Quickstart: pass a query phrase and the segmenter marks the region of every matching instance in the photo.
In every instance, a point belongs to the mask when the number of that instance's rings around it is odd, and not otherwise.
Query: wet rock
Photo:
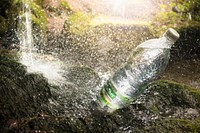
[[[73,67],[69,67],[66,71],[65,78],[66,76],[67,81],[71,82],[77,86],[77,87],[84,88],[88,87],[90,88],[95,87],[100,84],[100,79],[98,75],[94,70],[90,68],[85,66],[86,67],[82,66],[78,67],[79,66],[75,66]]]
[[[200,94],[199,90],[183,85],[174,82],[168,81],[157,81],[148,86],[146,93],[139,99],[137,101],[130,104],[126,107],[122,109],[118,110],[111,114],[108,114],[101,116],[101,120],[99,120],[100,116],[98,117],[94,117],[95,122],[96,126],[99,125],[96,132],[118,132],[122,133],[131,132],[175,132],[173,131],[180,132],[187,132],[191,131],[194,132],[199,129],[198,123],[199,119],[199,112]],[[191,116],[192,113],[192,118]]]
[[[41,107],[48,102],[48,97],[52,96],[51,95],[50,88],[51,87],[48,83],[47,80],[40,75],[34,74],[28,74],[26,71],[25,67],[19,63],[14,59],[14,56],[18,56],[16,54],[12,55],[11,54],[10,52],[1,50],[0,55],[0,78],[0,96],[1,98],[0,103],[1,107],[0,112],[1,124],[2,122],[4,123],[0,125],[2,130],[7,130],[21,126],[25,123],[21,121],[19,126],[19,121],[23,120],[24,121],[23,119],[28,120],[35,116],[45,108]]]
[[[177,41],[172,49],[171,53],[171,57],[173,60],[176,59],[191,59],[193,57],[199,57],[200,51],[200,38],[199,40],[200,34],[200,27],[198,26],[187,26],[189,27],[184,27],[179,29],[180,37],[178,41]]]
[[[140,98],[135,101],[130,102],[127,106],[112,113],[106,113],[101,111],[95,103],[95,94],[99,90],[93,86],[86,89],[81,88],[85,86],[79,86],[74,83],[67,83],[60,86],[56,86],[50,85],[42,75],[34,74],[30,74],[26,72],[26,68],[15,60],[11,53],[7,51],[0,51],[0,97],[1,95],[0,103],[1,107],[0,112],[0,121],[1,125],[0,128],[2,132],[55,132],[78,133],[94,133],[92,132],[101,133],[101,132],[108,133],[146,132],[194,132],[199,131],[200,127],[199,124],[200,120],[199,116],[200,110],[200,91],[185,85],[176,83],[171,81],[162,80],[151,83],[147,88],[144,94]],[[90,72],[90,69],[82,68],[76,68],[74,72],[72,68],[71,74],[79,71],[88,70],[84,72]],[[96,92],[93,94],[90,92]]]

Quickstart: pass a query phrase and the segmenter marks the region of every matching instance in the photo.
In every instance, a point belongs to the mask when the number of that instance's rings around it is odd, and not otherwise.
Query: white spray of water
[[[64,78],[62,76],[63,71],[61,68],[61,61],[60,61],[52,56],[48,55],[45,55],[37,53],[36,50],[33,45],[34,45],[32,31],[31,15],[31,11],[29,5],[29,1],[27,0],[23,0],[23,5],[22,14],[20,17],[19,28],[20,28],[18,32],[20,42],[20,46],[21,58],[20,62],[26,66],[27,66],[27,71],[33,73],[42,73],[44,77],[46,77],[49,81],[53,83],[64,82]]]
[[[30,57],[30,53],[26,53],[24,52],[21,56],[21,63],[22,63],[27,66],[27,68],[28,72],[35,73],[42,73],[44,77],[45,77],[52,83],[57,83],[64,82],[64,78],[62,76],[63,72],[64,72],[61,67],[62,63],[62,62],[52,56],[48,55],[43,55],[35,53]]]

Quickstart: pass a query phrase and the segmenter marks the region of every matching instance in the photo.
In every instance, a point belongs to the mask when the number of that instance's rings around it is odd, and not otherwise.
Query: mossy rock
[[[197,133],[200,127],[198,123],[199,123],[200,117],[199,110],[200,112],[200,90],[195,89],[186,85],[177,83],[172,81],[163,80],[159,80],[152,83],[147,87],[147,92],[136,101],[130,104],[125,107],[114,112],[110,114],[103,114],[97,111],[97,112],[93,114],[93,123],[95,123],[93,127],[89,127],[94,129],[93,132],[103,132],[107,133],[114,132],[120,133],[131,132],[135,133],[136,132],[164,133],[173,132],[181,133],[184,132]]]
[[[155,36],[161,36],[164,31],[170,27],[177,29],[177,30],[182,28],[193,27],[199,27],[200,25],[200,12],[199,14],[200,8],[200,4],[199,0],[192,0],[188,1],[184,0],[179,0],[177,1],[172,1],[167,4],[168,5],[162,5],[161,3],[160,7],[162,10],[156,14],[155,15],[154,19],[152,21],[152,31]],[[176,10],[176,11],[174,10],[175,8]]]
[[[35,1],[36,2],[32,1],[27,1],[29,5],[32,15],[31,14],[32,22],[33,24],[37,25],[38,28],[40,28],[40,30],[46,30],[47,18],[45,13],[41,6],[42,6],[42,0],[41,2]],[[9,19],[15,19],[16,15],[20,15],[19,14],[23,15],[22,12],[22,8],[25,4],[26,1],[20,0],[14,0],[11,7],[11,10],[8,10],[8,11],[10,15]],[[14,17],[13,15],[14,13]]]
[[[163,26],[156,26],[160,28],[153,28],[155,35],[160,36],[163,31],[170,27],[174,27],[178,32],[180,35],[180,37],[177,41],[172,48],[171,53],[171,58],[174,59],[185,59],[185,58],[189,59],[193,57],[198,57],[198,56],[200,53],[200,39],[199,41],[200,33],[200,22],[196,20],[182,20],[180,14],[177,14],[173,12],[171,12],[168,14],[162,15],[161,16],[157,21],[157,22],[161,24]],[[162,16],[166,16],[169,18],[162,18]],[[173,17],[169,15],[170,14],[171,14],[175,15]],[[167,24],[161,22],[166,22]],[[160,21],[158,20],[163,20],[161,21]],[[156,20],[155,22],[156,24]]]
[[[4,17],[0,16],[0,35],[5,33],[7,31],[7,27],[6,20]]]
[[[46,15],[44,11],[41,6],[34,2],[30,1],[28,1],[29,6],[31,11],[31,17],[32,23],[36,25],[39,29],[40,27],[40,30],[44,30],[46,29],[47,19]],[[18,2],[17,0],[13,6],[19,6],[18,9],[19,7],[18,11],[19,10],[18,12],[22,12],[19,14],[24,15],[21,13],[23,13],[21,8],[23,7],[21,6],[25,6],[25,5],[24,1],[20,0],[18,0]]]
[[[0,11],[2,14],[4,19],[1,19],[0,32],[1,35],[5,34],[11,38],[17,38],[18,36],[15,30],[22,29],[21,26],[19,26],[21,23],[19,18],[24,19],[22,12],[22,8],[25,3],[24,2],[26,1],[20,0],[7,0],[9,1],[4,1],[3,4],[0,5]],[[33,30],[34,37],[39,37],[36,39],[33,40],[37,43],[39,42],[37,41],[42,39],[38,39],[38,38],[44,38],[44,37],[46,34],[46,30],[47,18],[45,13],[43,9],[42,8],[42,1],[31,1],[27,0],[28,3],[29,1],[29,6],[31,9],[31,14]],[[21,15],[21,17],[18,16]],[[15,41],[14,43],[16,43]],[[42,43],[43,45],[43,42]]]
[[[175,6],[176,5],[172,2],[167,8],[165,7],[163,12],[159,12],[155,17],[150,27],[152,34],[157,37],[163,36],[162,35],[167,29],[171,27],[175,29],[179,32],[180,36],[180,37],[172,48],[171,52],[172,54],[171,55],[172,59],[190,58],[194,56],[198,57],[199,53],[200,55],[200,49],[199,51],[200,45],[199,39],[200,33],[200,21],[197,19],[196,18],[200,17],[198,13],[197,15],[195,12],[192,11],[195,9],[191,9],[192,16],[195,17],[190,20],[188,17],[184,16],[188,14],[186,13],[176,13],[171,10],[173,6]],[[193,3],[194,5],[195,8],[196,6],[194,3],[197,2],[199,6],[199,4],[200,3],[195,0],[192,0],[189,6],[187,1],[182,2],[185,3],[187,3],[189,9],[192,8]],[[183,3],[182,7],[184,5]]]
[[[150,93],[148,94],[147,95],[147,99],[150,100],[151,99],[155,101],[152,105],[157,107],[159,111],[165,111],[165,107],[164,109],[163,106],[168,107],[166,108],[174,106],[184,108],[195,108],[200,109],[200,90],[196,89],[186,85],[177,83],[172,81],[162,80],[154,82],[149,86],[149,88]]]
[[[46,31],[47,17],[44,10],[40,6],[33,2],[31,2],[30,5],[31,10],[33,15],[32,15],[31,19],[32,17],[32,22],[36,24],[40,29],[41,30]]]
[[[145,131],[149,133],[162,133],[160,132],[165,133],[175,133],[173,132],[180,133],[198,133],[200,130],[200,126],[199,121],[200,123],[200,118],[192,120],[178,119],[174,119],[171,118],[167,119],[163,119],[159,120],[154,123],[152,123],[152,125],[146,128]]]
[[[73,34],[79,35],[83,35],[85,32],[89,30],[90,26],[91,16],[82,12],[77,12],[69,16],[68,20],[65,21],[64,27],[63,31],[64,29],[64,32],[69,32]]]
[[[49,12],[58,12],[58,9],[57,8],[52,6],[48,6],[47,8]]]

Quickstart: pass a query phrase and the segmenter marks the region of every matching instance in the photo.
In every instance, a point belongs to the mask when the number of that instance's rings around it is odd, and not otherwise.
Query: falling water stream
[[[29,5],[29,0],[23,0],[24,5],[23,3],[22,12],[20,18],[19,26],[20,28],[18,32],[20,43],[21,60],[20,60],[22,64],[23,64],[28,67],[27,68],[29,72],[40,73],[42,73],[44,77],[46,77],[49,81],[54,83],[59,82],[64,82],[64,78],[62,76],[63,71],[61,67],[62,66],[62,62],[58,59],[50,55],[44,55],[43,53],[39,53],[35,52],[38,50],[34,47],[34,41],[32,33],[31,13],[31,11]]]

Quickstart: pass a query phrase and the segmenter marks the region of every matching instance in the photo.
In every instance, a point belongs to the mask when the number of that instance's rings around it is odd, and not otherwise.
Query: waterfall
[[[22,3],[22,10],[19,16],[18,31],[17,30],[19,41],[20,39],[20,46],[21,58],[21,62],[26,62],[28,61],[31,65],[33,62],[32,56],[33,48],[33,41],[32,30],[31,15],[31,11],[29,5],[29,1],[27,0],[23,0]]]
[[[64,81],[64,80],[62,76],[63,71],[61,67],[62,62],[58,59],[50,55],[45,55],[41,53],[37,53],[37,49],[34,47],[33,30],[31,17],[32,13],[31,15],[30,2],[32,1],[27,0],[23,0],[22,3],[22,9],[20,15],[19,13],[19,18],[17,34],[20,41],[20,53],[21,55],[20,62],[26,66],[27,66],[27,71],[33,73],[41,73],[45,77],[51,82],[56,83],[58,80],[59,82]]]
[[[23,12],[25,15],[24,31],[23,40],[21,43],[22,43],[22,48],[23,46],[22,50],[23,49],[30,53],[32,52],[33,39],[32,34],[32,29],[31,16],[31,12],[28,1],[26,0],[24,0],[25,3],[23,7]]]

